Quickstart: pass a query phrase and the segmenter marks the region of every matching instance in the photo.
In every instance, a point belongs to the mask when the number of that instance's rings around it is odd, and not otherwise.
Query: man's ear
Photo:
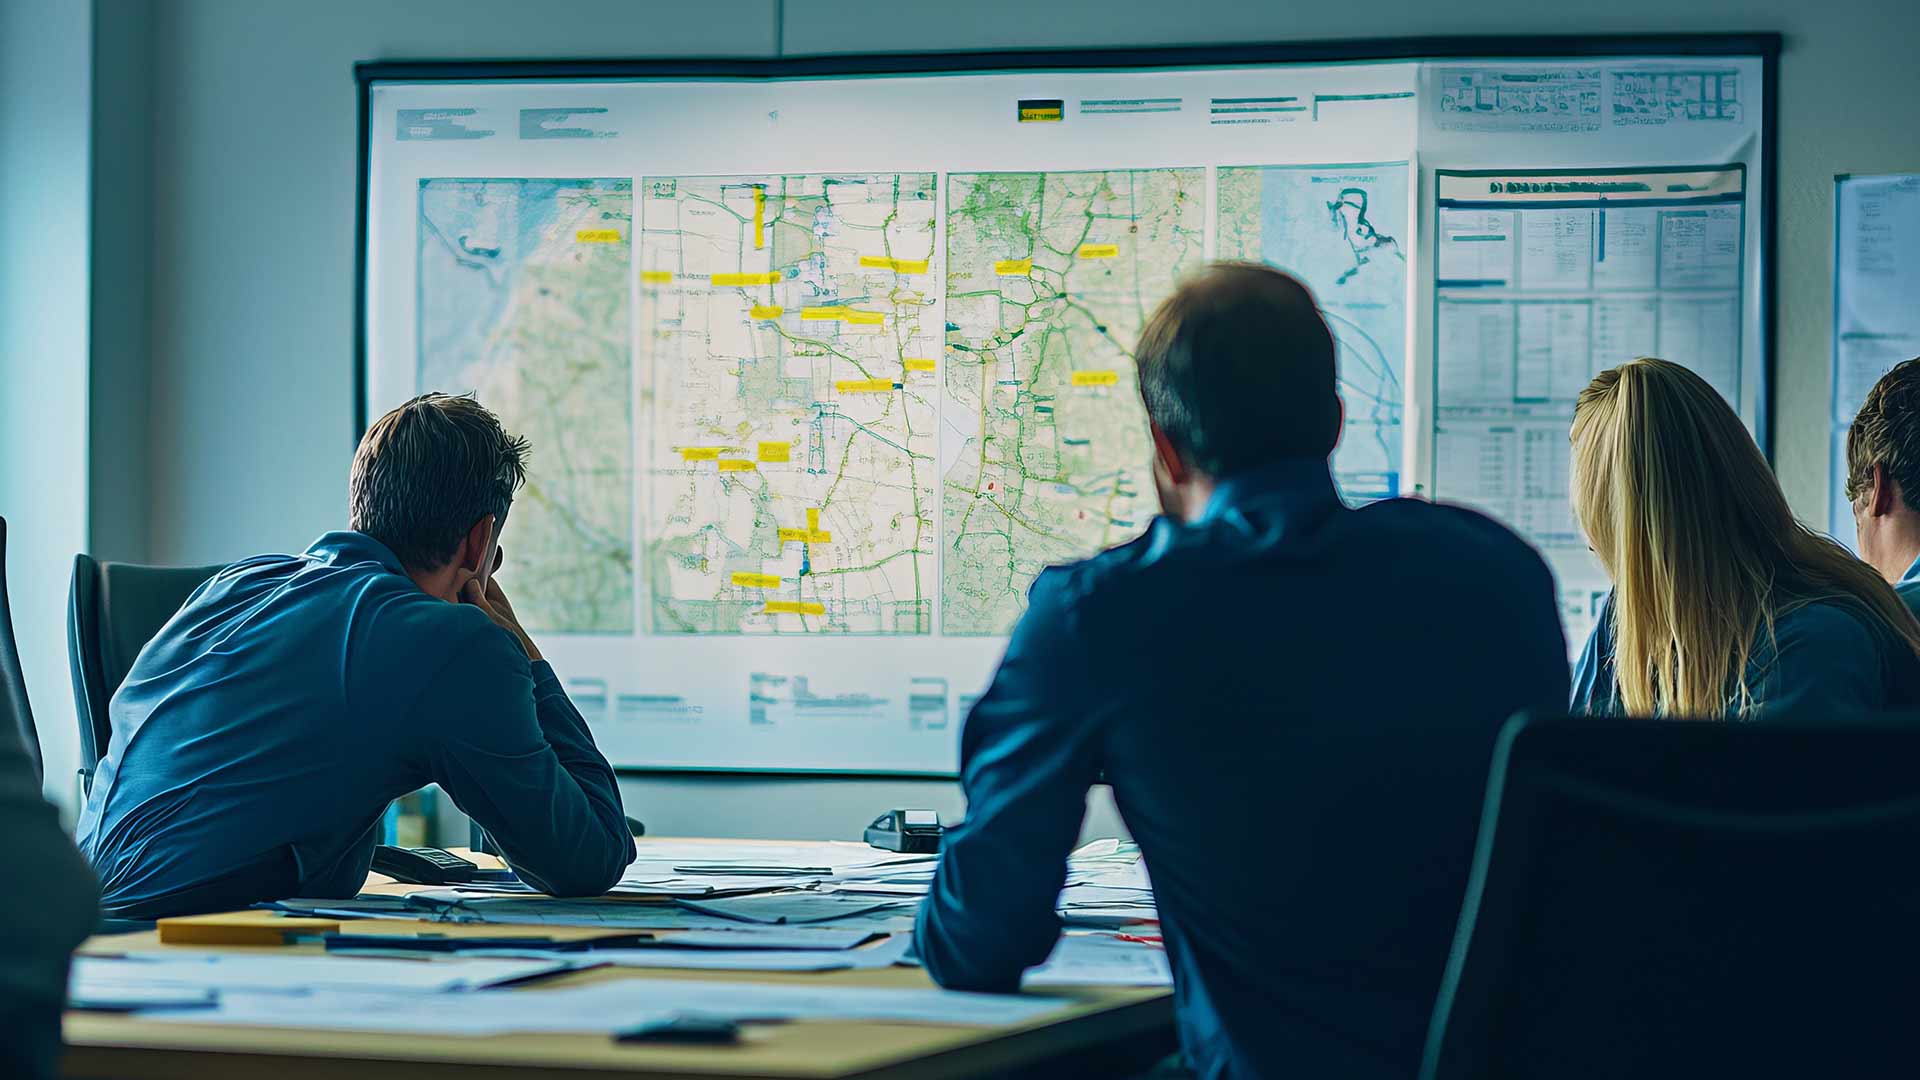
[[[489,561],[493,556],[493,541],[496,518],[489,514],[476,521],[470,529],[457,556],[458,569],[468,571],[473,576],[484,574],[490,569]]]
[[[1190,478],[1191,470],[1165,432],[1155,423],[1150,420],[1150,429],[1155,449],[1155,455],[1170,482],[1176,485],[1185,483]]]
[[[1896,509],[1902,493],[1898,492],[1897,486],[1887,472],[1884,464],[1876,463],[1873,467],[1868,496],[1868,510],[1871,517],[1879,517],[1889,515]]]

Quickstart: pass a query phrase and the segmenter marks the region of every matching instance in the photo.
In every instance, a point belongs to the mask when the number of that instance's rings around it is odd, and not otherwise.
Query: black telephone
[[[405,848],[378,844],[373,851],[371,869],[406,884],[423,884],[440,885],[472,882],[479,868],[476,864],[443,849],[431,847]]]

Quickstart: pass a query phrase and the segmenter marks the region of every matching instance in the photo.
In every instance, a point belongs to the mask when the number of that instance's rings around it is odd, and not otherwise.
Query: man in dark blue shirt
[[[104,907],[119,915],[147,918],[233,908],[288,896],[351,897],[365,880],[379,822],[390,800],[434,781],[492,835],[523,881],[557,895],[598,894],[614,885],[635,854],[614,775],[551,668],[519,625],[494,573],[501,560],[498,536],[524,472],[527,448],[472,398],[430,394],[401,405],[370,428],[355,455],[349,486],[352,531],[326,534],[302,555],[265,555],[227,567],[198,589],[141,653],[110,704],[113,736],[79,823],[81,848],[101,879]]]
[[[1342,426],[1333,341],[1305,287],[1269,267],[1225,264],[1185,284],[1149,322],[1135,357],[1156,447],[1155,475],[1165,513],[1137,542],[1040,575],[991,688],[966,719],[961,751],[968,818],[946,835],[934,890],[920,914],[916,947],[933,978],[950,988],[1005,992],[1051,951],[1060,927],[1054,908],[1090,786],[1104,775],[1146,860],[1174,970],[1180,1039],[1191,1066],[1204,1077],[1407,1077],[1414,1073],[1462,898],[1496,729],[1517,709],[1563,709],[1569,681],[1551,575],[1538,555],[1502,526],[1467,510],[1398,499],[1349,510],[1337,494],[1326,464]]]

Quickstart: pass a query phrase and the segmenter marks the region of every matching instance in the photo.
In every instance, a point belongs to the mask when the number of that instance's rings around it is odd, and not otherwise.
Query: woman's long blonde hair
[[[1832,541],[1796,521],[1767,463],[1733,410],[1707,382],[1684,367],[1659,359],[1641,358],[1602,373],[1579,395],[1572,430],[1571,498],[1581,526],[1614,585],[1612,610],[1617,707],[1638,716],[1716,717],[1747,712],[1754,704],[1745,672],[1761,632],[1771,638],[1774,617],[1811,601],[1833,599],[1851,603],[1892,630],[1920,655],[1920,623],[1878,573]]]

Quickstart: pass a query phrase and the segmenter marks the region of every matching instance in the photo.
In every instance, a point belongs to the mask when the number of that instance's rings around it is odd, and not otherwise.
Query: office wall
[[[971,0],[967,4],[791,0],[707,6],[650,2],[280,2],[246,5],[216,0],[173,0],[158,6],[153,37],[152,391],[147,552],[158,561],[202,562],[261,549],[295,547],[340,521],[352,425],[351,360],[355,122],[351,62],[368,58],[739,54],[1122,45],[1448,34],[1549,34],[1779,30],[1790,36],[1781,79],[1780,279],[1776,441],[1778,470],[1800,512],[1823,521],[1826,493],[1831,177],[1837,171],[1920,170],[1920,140],[1911,110],[1920,97],[1920,67],[1909,54],[1920,33],[1920,5],[1907,0],[1620,0],[1608,5],[1545,5],[1526,0],[1381,0],[1364,6],[1237,0],[1053,0]],[[818,833],[900,800],[951,804],[945,785],[748,784],[689,779],[634,784],[636,811],[675,833],[700,823]]]
[[[90,151],[92,17],[90,6],[57,0],[8,0],[0,5],[0,515],[8,519],[8,584],[24,671],[47,765],[47,787],[56,797],[70,800],[77,739],[65,648],[65,588],[73,554],[85,546],[87,531]]]

